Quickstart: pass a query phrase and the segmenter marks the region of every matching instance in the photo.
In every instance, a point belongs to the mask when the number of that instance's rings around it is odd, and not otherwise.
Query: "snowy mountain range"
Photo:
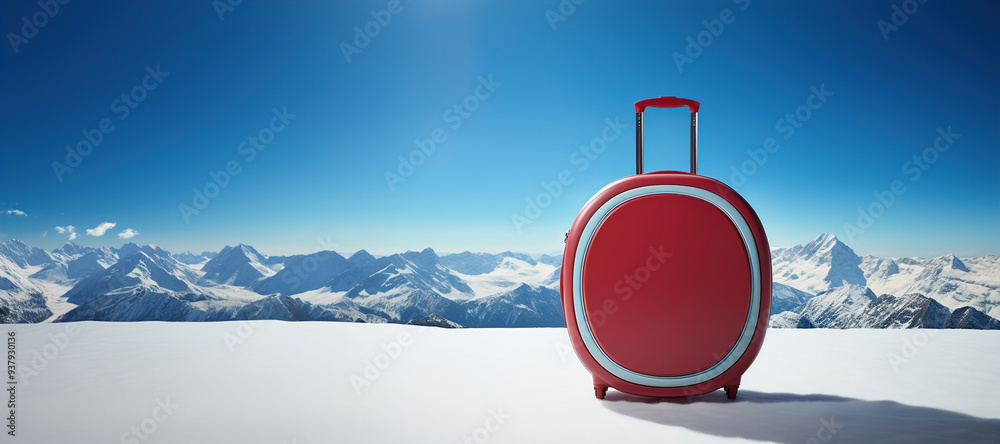
[[[0,255],[0,298],[2,298],[2,306],[0,306],[0,319],[3,323],[26,322],[40,322],[53,314],[47,306],[41,289],[20,273],[20,267],[4,255]]]
[[[304,255],[268,257],[246,244],[227,246],[219,252],[173,254],[153,245],[125,244],[119,249],[82,247],[71,242],[49,253],[13,239],[0,245],[0,322],[135,321],[203,321],[260,319],[406,323],[413,321],[465,327],[508,327],[561,326],[563,322],[553,264],[539,263],[527,255],[512,253],[493,255],[465,253],[440,257],[433,250],[411,251],[377,258],[362,249],[347,258],[331,250]],[[445,264],[472,274],[461,274]],[[558,262],[549,256],[547,262]]]
[[[363,250],[348,256],[331,251],[289,256],[266,256],[247,244],[230,245],[217,252],[173,254],[156,246],[128,243],[117,249],[83,247],[71,242],[49,253],[14,239],[0,244],[0,322],[138,321],[305,320],[380,323],[408,323],[456,327],[547,327],[564,326],[558,290],[561,257],[545,255],[538,257],[512,252],[496,254],[466,252],[442,255],[428,249],[376,257]],[[799,328],[1000,328],[1000,257],[960,259],[950,255],[933,259],[861,257],[832,235],[824,234],[804,245],[773,249],[772,327]]]
[[[1000,328],[1000,275],[1000,257],[993,255],[977,258],[960,259],[951,254],[932,259],[861,257],[831,234],[824,234],[803,245],[772,250],[773,286],[771,327],[874,328]]]
[[[854,251],[830,234],[823,234],[806,244],[772,250],[772,274],[775,282],[779,282],[808,293],[818,294],[842,285],[865,285],[867,279],[859,266],[862,260]]]

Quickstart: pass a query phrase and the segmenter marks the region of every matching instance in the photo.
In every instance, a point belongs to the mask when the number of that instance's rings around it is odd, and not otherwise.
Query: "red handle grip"
[[[646,107],[669,108],[680,107],[687,106],[692,114],[699,111],[700,103],[694,100],[679,98],[671,96],[664,96],[664,97],[642,100],[635,103],[635,111],[638,113],[643,113]]]

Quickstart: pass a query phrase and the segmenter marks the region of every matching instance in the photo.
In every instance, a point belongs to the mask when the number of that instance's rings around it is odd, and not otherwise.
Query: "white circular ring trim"
[[[705,189],[678,185],[651,185],[631,189],[614,196],[599,208],[585,225],[575,252],[573,266],[573,299],[576,322],[584,344],[591,355],[601,366],[613,375],[627,382],[652,387],[684,387],[709,381],[725,372],[743,355],[753,338],[760,307],[760,267],[757,247],[749,226],[736,208],[722,197]],[[654,194],[674,194],[690,196],[711,203],[729,217],[742,238],[749,259],[751,275],[751,300],[744,327],[737,342],[725,357],[710,368],[693,374],[667,377],[642,374],[626,368],[610,359],[597,343],[587,320],[582,297],[582,278],[585,256],[597,228],[615,208],[633,199]]]

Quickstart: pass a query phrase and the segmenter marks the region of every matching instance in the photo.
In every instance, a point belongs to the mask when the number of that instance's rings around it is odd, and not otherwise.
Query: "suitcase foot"
[[[608,388],[607,386],[601,386],[595,385],[594,387],[596,399],[605,399],[605,398]]]
[[[728,399],[735,399],[737,394],[738,386],[726,386],[725,385],[724,390]]]

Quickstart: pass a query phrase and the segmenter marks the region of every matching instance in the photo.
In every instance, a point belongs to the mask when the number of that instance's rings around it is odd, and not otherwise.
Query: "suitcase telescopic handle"
[[[636,174],[643,174],[643,113],[647,107],[667,108],[686,107],[690,110],[691,116],[690,124],[691,144],[690,154],[691,174],[697,174],[697,128],[698,114],[700,103],[694,100],[679,98],[671,96],[662,97],[643,100],[635,103],[636,119]]]

